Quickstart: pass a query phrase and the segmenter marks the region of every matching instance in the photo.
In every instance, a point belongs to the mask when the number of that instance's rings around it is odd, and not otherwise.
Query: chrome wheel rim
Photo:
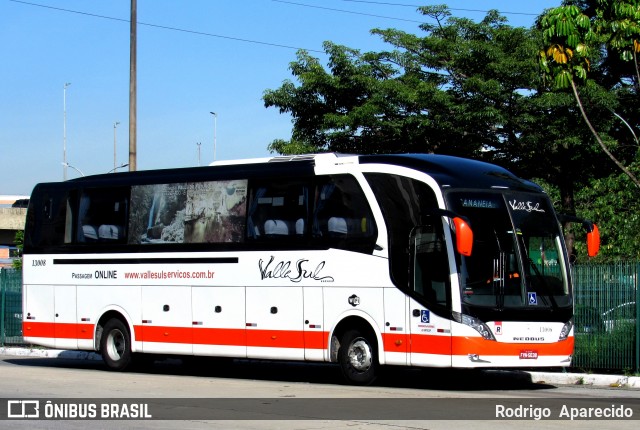
[[[360,372],[365,372],[372,366],[373,356],[370,346],[364,339],[360,338],[353,341],[349,347],[347,354],[350,363],[353,368]]]
[[[108,335],[106,352],[111,360],[117,361],[121,359],[124,353],[126,346],[126,340],[124,334],[119,330],[112,330]]]

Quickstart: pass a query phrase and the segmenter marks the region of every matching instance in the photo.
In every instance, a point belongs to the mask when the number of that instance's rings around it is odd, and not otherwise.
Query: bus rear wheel
[[[131,340],[128,329],[124,323],[118,319],[111,319],[105,325],[102,333],[100,350],[105,364],[111,369],[121,371],[125,370],[130,366],[132,361]]]
[[[374,345],[369,338],[358,330],[348,330],[342,337],[338,354],[338,360],[340,364],[343,375],[349,383],[356,385],[370,385],[377,377],[378,365],[376,357],[376,350]]]

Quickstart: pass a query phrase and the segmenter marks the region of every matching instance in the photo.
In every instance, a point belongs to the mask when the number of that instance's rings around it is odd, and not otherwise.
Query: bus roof
[[[194,180],[213,180],[217,178],[234,179],[260,176],[266,173],[284,177],[313,175],[316,167],[326,167],[349,164],[386,164],[414,169],[430,175],[444,188],[452,187],[456,188],[509,189],[541,192],[541,188],[529,181],[518,178],[511,172],[496,165],[480,161],[444,155],[428,154],[394,154],[360,155],[332,153],[298,155],[234,160],[224,160],[213,162],[208,166],[112,173],[76,178],[66,182],[71,186],[83,185],[88,186],[97,185],[108,181],[111,185],[126,184],[133,182],[140,184],[151,183],[178,182],[187,175]]]
[[[445,155],[429,154],[390,154],[388,155],[365,155],[359,157],[359,162],[363,164],[372,163],[391,164],[414,169],[427,173],[435,179],[441,187],[497,189],[511,189],[525,191],[543,192],[542,188],[532,182],[519,178],[508,170],[497,165],[481,161]]]

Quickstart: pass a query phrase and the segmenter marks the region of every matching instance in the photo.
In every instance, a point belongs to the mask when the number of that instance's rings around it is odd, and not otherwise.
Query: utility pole
[[[209,112],[213,115],[214,121],[214,131],[213,150],[213,160],[215,163],[216,159],[216,155],[217,137],[217,113],[215,112]]]
[[[117,127],[120,123],[119,122],[115,122],[113,127],[114,129],[114,148],[113,152],[114,156],[114,171],[117,167],[116,154],[117,147],[116,140],[116,131]]]
[[[66,154],[66,93],[67,87],[71,85],[71,83],[65,83],[63,89],[63,163],[62,161],[63,167],[63,180],[66,181],[67,179],[67,168],[68,166]]]
[[[137,0],[131,0],[130,36],[130,78],[129,101],[129,171],[136,171],[137,167],[137,114],[137,25]]]

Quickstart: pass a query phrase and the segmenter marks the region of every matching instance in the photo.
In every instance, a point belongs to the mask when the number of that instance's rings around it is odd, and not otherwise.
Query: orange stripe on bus
[[[272,330],[260,330],[250,329],[246,331],[247,346],[252,347],[270,347],[293,348],[304,348],[304,336],[302,331]]]
[[[63,323],[39,322],[27,321],[23,323],[23,334],[28,337],[58,338],[69,339],[93,339],[94,327],[92,324]]]
[[[328,332],[276,330],[236,329],[187,327],[146,326],[138,325],[134,327],[136,341],[190,344],[285,348],[327,349]],[[536,351],[539,356],[561,356],[574,354],[574,337],[562,342],[546,343],[505,343],[487,340],[477,337],[396,334],[392,333],[383,333],[383,347],[385,352],[406,352],[430,354],[461,355],[476,354],[480,356],[518,356],[521,351],[529,350]],[[93,339],[94,326],[90,324],[42,322],[24,321],[23,326],[24,337],[60,338],[69,339]]]
[[[506,343],[486,340],[481,338],[471,337],[452,337],[452,355],[459,355],[477,354],[480,356],[518,356],[521,351],[529,350],[536,351],[539,356],[561,356],[573,354],[574,346],[574,338],[571,337],[564,341],[551,343]]]
[[[180,343],[188,344],[240,346],[260,347],[325,349],[327,343],[328,332],[312,332],[281,330],[228,329],[222,328],[180,327],[148,326],[134,326],[136,341],[149,342]]]
[[[423,335],[411,334],[411,347],[410,349],[412,353],[438,354],[451,355],[452,339],[449,335]]]
[[[193,344],[214,345],[218,345],[241,346],[245,345],[246,340],[245,333],[245,329],[235,329],[213,328],[193,328]]]
[[[55,338],[54,323],[45,323],[28,321],[23,323],[23,335],[27,337],[34,337]]]
[[[529,350],[536,351],[541,356],[561,356],[573,354],[574,344],[574,338],[572,337],[563,342],[545,343],[505,343],[486,340],[478,337],[474,337],[423,335],[411,335],[411,352],[429,354],[462,355],[475,354],[482,356],[519,356],[521,351]],[[385,351],[394,351],[393,346],[387,339],[389,335],[384,336],[385,342]]]
[[[136,337],[136,341],[151,342],[176,343],[181,343],[188,344],[192,343],[192,327],[177,327],[155,326],[135,326],[134,330]]]
[[[305,349],[320,349],[322,350],[327,348],[328,336],[328,332],[318,331],[305,331],[304,334],[304,345]]]
[[[389,333],[382,333],[383,347],[384,351],[389,352],[395,352],[406,353],[408,349],[409,345],[408,341],[409,337],[407,334]]]

